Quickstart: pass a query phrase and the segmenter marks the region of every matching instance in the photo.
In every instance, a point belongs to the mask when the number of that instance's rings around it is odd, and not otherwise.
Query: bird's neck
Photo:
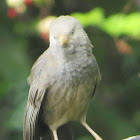
[[[68,50],[68,48],[65,48],[59,47],[55,49],[51,49],[52,52],[59,62],[62,62],[62,65],[70,65],[68,64],[76,65],[80,65],[84,67],[90,63],[92,58],[92,52],[91,48],[90,51],[88,48],[80,46],[76,46],[78,47],[75,47],[75,49]]]

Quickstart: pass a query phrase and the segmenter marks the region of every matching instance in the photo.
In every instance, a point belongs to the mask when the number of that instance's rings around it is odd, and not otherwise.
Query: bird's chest
[[[53,98],[61,99],[63,96],[63,100],[65,97],[67,101],[72,98],[76,98],[76,95],[79,94],[82,96],[82,94],[86,94],[90,91],[88,91],[91,87],[88,85],[92,85],[93,88],[94,76],[94,71],[93,66],[92,64],[88,64],[84,65],[84,66],[78,63],[69,63],[71,64],[66,64],[61,72],[57,75],[56,80],[52,85],[49,92],[50,92],[49,95]],[[79,91],[80,90],[82,91]]]
[[[49,89],[46,98],[45,96],[46,99],[44,103],[44,107],[46,108],[44,113],[47,121],[48,122],[53,124],[54,121],[60,123],[71,120],[76,120],[80,118],[84,113],[85,115],[86,109],[88,104],[90,99],[91,99],[91,95],[93,91],[94,85],[94,74],[92,68],[92,66],[80,67],[82,66],[74,65],[73,63],[73,66],[66,66],[62,73],[59,75],[58,75],[57,79]]]
[[[61,107],[61,104],[65,106],[65,107],[72,106],[72,104],[76,106],[76,103],[78,107],[78,103],[80,104],[85,102],[89,97],[92,93],[92,92],[94,85],[94,76],[92,68],[92,66],[81,67],[81,66],[74,64],[69,66],[66,65],[65,69],[63,71],[57,78],[58,78],[50,88],[48,94],[47,93],[48,101],[48,108],[53,109],[59,106],[60,105]]]

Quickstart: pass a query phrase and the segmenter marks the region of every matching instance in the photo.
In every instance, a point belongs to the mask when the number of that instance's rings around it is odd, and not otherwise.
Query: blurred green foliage
[[[109,34],[114,36],[127,35],[137,38],[140,38],[140,12],[133,12],[135,13],[131,13],[127,15],[125,14],[119,13],[121,14],[115,14],[111,16],[107,19],[105,21],[102,26],[103,30],[104,30],[109,33]]]
[[[83,14],[84,13],[74,13],[71,15],[80,20],[80,21],[85,27],[90,26],[97,26],[99,27],[107,33],[111,35],[111,36],[115,36],[128,35],[136,38],[140,38],[140,12],[135,12],[128,14],[119,13],[108,16],[110,17],[105,18],[104,14],[104,10],[101,8],[96,8],[88,12]]]
[[[69,14],[77,18],[85,27],[85,29],[92,43],[95,47],[93,52],[96,57],[100,67],[102,75],[102,80],[92,101],[88,110],[88,115],[87,119],[90,126],[106,140],[119,140],[131,136],[139,134],[140,120],[140,104],[139,100],[140,96],[140,32],[140,11],[139,13],[140,6],[139,1],[134,1],[128,9],[128,13],[120,12],[124,6],[127,5],[128,0],[108,1],[89,0],[87,1],[81,0],[81,2],[73,0],[69,0],[66,2],[65,0],[57,1],[46,0],[46,4],[41,4],[39,0],[36,0],[35,4],[27,7],[27,11],[23,14],[13,19],[8,18],[7,13],[8,7],[4,1],[0,1],[1,8],[0,23],[0,99],[0,125],[0,138],[4,140],[22,140],[22,126],[25,104],[26,104],[29,87],[26,80],[29,74],[32,65],[39,56],[48,46],[48,40],[43,40],[37,31],[36,26],[41,19],[47,16],[65,14]],[[93,139],[87,131],[79,124],[74,122],[72,126],[76,140],[89,140]]]
[[[86,13],[75,13],[71,14],[72,16],[76,18],[85,26],[97,25],[97,26],[101,25],[105,18],[104,16],[104,12],[102,8],[96,8]]]

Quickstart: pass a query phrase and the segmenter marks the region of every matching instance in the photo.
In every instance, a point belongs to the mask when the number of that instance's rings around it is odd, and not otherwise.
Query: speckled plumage
[[[98,65],[95,58],[92,53],[92,49],[93,47],[90,42],[87,35],[79,21],[72,17],[68,16],[61,16],[52,22],[50,29],[50,45],[49,49],[44,52],[35,63],[32,68],[31,73],[28,80],[30,87],[27,105],[25,111],[23,137],[24,135],[24,140],[35,140],[38,127],[38,119],[42,120],[52,131],[57,129],[57,128],[68,122],[73,120],[80,121],[86,119],[86,113],[88,105],[96,86],[101,78],[99,70]],[[63,36],[62,42],[60,42],[60,37]]]

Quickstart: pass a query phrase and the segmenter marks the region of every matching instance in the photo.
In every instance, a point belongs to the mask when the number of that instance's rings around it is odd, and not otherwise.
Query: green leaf
[[[102,22],[104,19],[104,13],[102,8],[96,8],[92,10],[87,13],[75,13],[71,14],[71,15],[79,20],[84,26],[95,25],[99,26]]]

